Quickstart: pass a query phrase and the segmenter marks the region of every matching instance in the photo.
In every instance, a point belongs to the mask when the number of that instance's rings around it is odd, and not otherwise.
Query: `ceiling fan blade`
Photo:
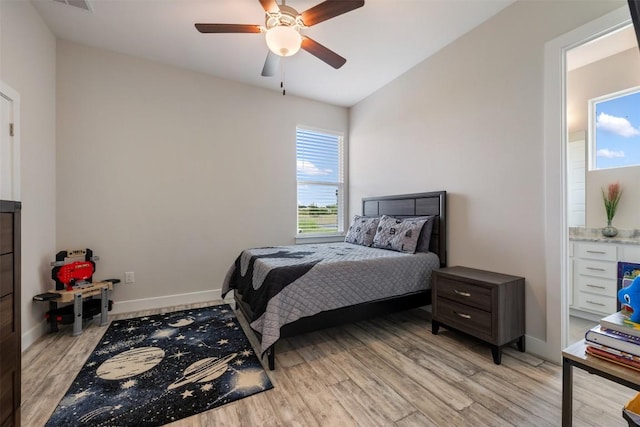
[[[310,53],[334,68],[338,69],[346,63],[346,59],[329,49],[306,36],[304,36],[302,41],[301,48]]]
[[[363,6],[365,2],[364,0],[327,0],[305,11],[300,14],[302,20],[307,27],[312,26],[324,21],[348,12]]]
[[[261,75],[267,77],[274,76],[280,61],[280,56],[277,55],[270,51],[269,51],[265,61]]]
[[[259,0],[259,1],[266,12],[271,13],[276,13],[280,10],[278,5],[275,0]]]
[[[260,33],[261,31],[260,26],[256,25],[230,24],[197,23],[196,22],[195,26],[198,31],[202,33]]]

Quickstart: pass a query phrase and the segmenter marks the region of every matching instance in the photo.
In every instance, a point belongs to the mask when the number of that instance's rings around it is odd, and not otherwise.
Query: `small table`
[[[108,325],[108,308],[109,304],[108,295],[108,291],[113,289],[113,284],[109,281],[91,283],[86,286],[75,288],[72,290],[52,290],[49,292],[61,295],[57,298],[49,300],[49,304],[50,310],[56,310],[58,303],[69,303],[73,301],[74,309],[73,337],[82,333],[83,307],[83,300],[92,297],[100,295],[101,301],[101,309],[100,313],[101,319],[100,326]],[[58,330],[57,325],[57,321],[53,315],[50,321],[50,331],[54,332]]]
[[[572,367],[576,367],[614,382],[636,390],[640,392],[640,375],[637,371],[598,358],[585,353],[586,344],[584,340],[573,344],[562,351],[562,373],[563,377],[562,388],[562,427],[568,427],[572,426],[573,404],[573,374]]]

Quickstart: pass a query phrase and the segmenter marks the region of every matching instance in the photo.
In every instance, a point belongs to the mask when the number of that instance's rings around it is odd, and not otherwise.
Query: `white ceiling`
[[[58,38],[153,60],[272,90],[280,90],[281,72],[272,77],[260,76],[267,52],[263,34],[201,34],[194,27],[195,23],[231,23],[264,25],[265,14],[258,0],[87,0],[92,10],[87,11],[51,0],[31,0],[48,26]],[[287,93],[342,106],[352,106],[470,30],[511,4],[515,0],[367,0],[363,7],[306,29],[303,33],[348,59],[338,71],[304,51],[284,60],[285,85]],[[290,0],[285,3],[301,12],[319,3],[322,0]]]
[[[623,28],[604,35],[574,48],[568,51],[566,57],[567,71],[571,71],[578,68],[614,55],[629,49],[636,48],[637,50],[638,45],[636,36],[633,25],[631,24]]]

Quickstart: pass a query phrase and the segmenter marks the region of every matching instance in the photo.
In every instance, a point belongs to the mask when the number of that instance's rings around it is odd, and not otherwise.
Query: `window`
[[[297,195],[297,228],[299,236],[338,234],[344,233],[344,153],[343,136],[338,133],[319,131],[302,128],[296,128]]]
[[[589,158],[589,166],[590,170],[624,167],[640,165],[640,86],[630,89],[589,100],[589,126],[592,137],[589,146],[590,153]]]

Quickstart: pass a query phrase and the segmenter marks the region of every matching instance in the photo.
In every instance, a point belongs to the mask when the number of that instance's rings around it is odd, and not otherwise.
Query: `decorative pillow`
[[[376,217],[364,217],[359,215],[355,215],[345,237],[345,242],[366,246],[371,246],[373,241],[380,218]]]
[[[427,219],[423,227],[418,240],[416,248],[416,252],[429,252],[430,240],[435,220],[435,216],[428,216],[424,217],[420,217],[420,219]],[[416,217],[411,219],[417,219]]]
[[[398,219],[384,215],[380,219],[376,233],[373,240],[373,247],[392,250],[407,253],[415,253],[418,240],[422,229],[427,220],[426,218],[422,219],[415,218],[403,219]]]

